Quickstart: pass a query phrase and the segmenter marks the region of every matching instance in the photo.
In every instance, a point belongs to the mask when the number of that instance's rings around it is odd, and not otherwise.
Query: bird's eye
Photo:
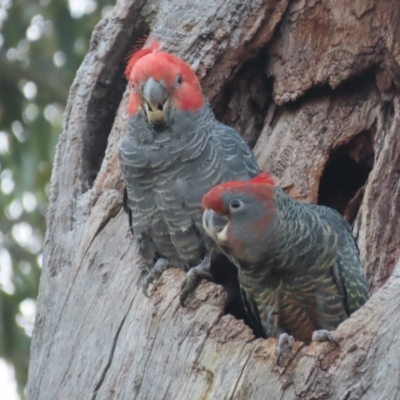
[[[234,210],[237,210],[241,208],[242,206],[242,202],[236,199],[235,199],[230,202],[230,208]]]
[[[181,86],[183,80],[181,75],[178,75],[176,79],[176,87],[177,87]]]

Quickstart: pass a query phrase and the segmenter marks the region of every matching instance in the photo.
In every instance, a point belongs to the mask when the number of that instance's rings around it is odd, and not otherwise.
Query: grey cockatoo
[[[130,87],[128,132],[121,145],[119,157],[126,188],[124,197],[125,209],[130,215],[131,229],[140,246],[140,251],[147,265],[149,272],[142,285],[145,294],[149,284],[167,268],[173,266],[189,271],[182,288],[181,297],[182,302],[202,277],[210,278],[210,264],[218,255],[219,250],[205,233],[202,224],[201,202],[204,195],[215,185],[230,180],[246,180],[259,174],[259,168],[252,152],[242,137],[233,129],[217,121],[209,105],[203,97],[199,81],[189,65],[174,55],[160,51],[159,42],[154,42],[151,46],[134,53],[129,61],[126,72]]]
[[[214,187],[204,198],[202,206],[204,211],[203,222],[206,231],[239,270],[239,281],[247,308],[252,317],[253,324],[258,325],[263,337],[280,336],[283,345],[291,334],[295,339],[306,342],[313,340],[335,340],[330,332],[368,300],[368,290],[356,243],[350,231],[350,227],[340,214],[327,207],[301,202],[291,198],[275,185],[271,177],[264,172],[252,180],[235,182],[227,182]]]

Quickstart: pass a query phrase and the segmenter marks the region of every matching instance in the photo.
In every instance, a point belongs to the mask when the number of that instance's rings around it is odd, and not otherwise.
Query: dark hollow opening
[[[236,319],[243,320],[245,324],[251,328],[256,337],[260,337],[259,326],[251,321],[244,307],[240,290],[238,278],[238,270],[224,255],[218,254],[211,264],[211,272],[214,278],[215,283],[223,286],[227,293],[227,302],[225,310],[225,314],[233,315]]]
[[[321,178],[320,182],[318,198],[318,204],[324,205],[332,208],[338,211],[350,223],[352,224],[357,215],[363,196],[365,184],[372,169],[374,156],[372,140],[372,133],[368,131],[358,135],[349,142],[332,151]]]

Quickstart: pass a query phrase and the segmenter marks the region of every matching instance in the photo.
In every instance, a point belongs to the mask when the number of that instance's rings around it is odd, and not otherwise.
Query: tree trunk
[[[112,16],[101,21],[94,30],[89,51],[72,85],[52,176],[47,235],[29,371],[27,399],[269,399],[399,399],[400,262],[394,270],[400,250],[400,94],[400,5],[398,0],[231,0],[204,0],[197,2],[182,0],[118,0]],[[220,120],[240,131],[254,147],[260,165],[272,173],[280,185],[293,197],[335,207],[353,224],[372,295],[370,301],[336,329],[340,349],[329,343],[314,343],[307,347],[296,341],[291,358],[282,365],[276,364],[276,339],[257,339],[243,322],[223,313],[227,296],[222,288],[212,283],[202,283],[184,309],[179,303],[179,289],[185,273],[175,269],[168,270],[146,298],[138,288],[140,257],[128,230],[127,217],[121,209],[123,184],[116,152],[127,127],[127,92],[123,72],[127,56],[139,38],[150,33],[160,39],[164,48],[189,62],[200,76],[204,92]]]

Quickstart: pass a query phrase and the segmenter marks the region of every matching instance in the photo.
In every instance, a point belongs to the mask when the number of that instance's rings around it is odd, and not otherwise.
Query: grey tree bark
[[[118,0],[112,16],[101,21],[93,32],[90,49],[72,85],[53,170],[43,268],[31,353],[27,398],[33,399],[291,399],[400,399],[400,335],[400,262],[395,269],[400,249],[400,3],[396,0],[250,0],[246,1],[204,0],[195,3],[184,0]],[[296,342],[290,360],[280,367],[276,361],[276,339],[255,339],[249,327],[224,312],[226,297],[222,288],[211,283],[202,283],[184,309],[177,300],[184,272],[169,269],[147,299],[138,288],[140,262],[136,245],[127,232],[127,219],[121,209],[123,185],[116,153],[127,124],[127,92],[123,72],[127,57],[137,40],[150,33],[160,38],[164,48],[192,64],[219,119],[239,130],[253,147],[261,166],[270,171],[289,194],[302,200],[329,205],[339,210],[352,224],[362,256],[372,296],[369,302],[341,325],[335,333],[341,348],[328,343],[315,343],[307,347]]]

